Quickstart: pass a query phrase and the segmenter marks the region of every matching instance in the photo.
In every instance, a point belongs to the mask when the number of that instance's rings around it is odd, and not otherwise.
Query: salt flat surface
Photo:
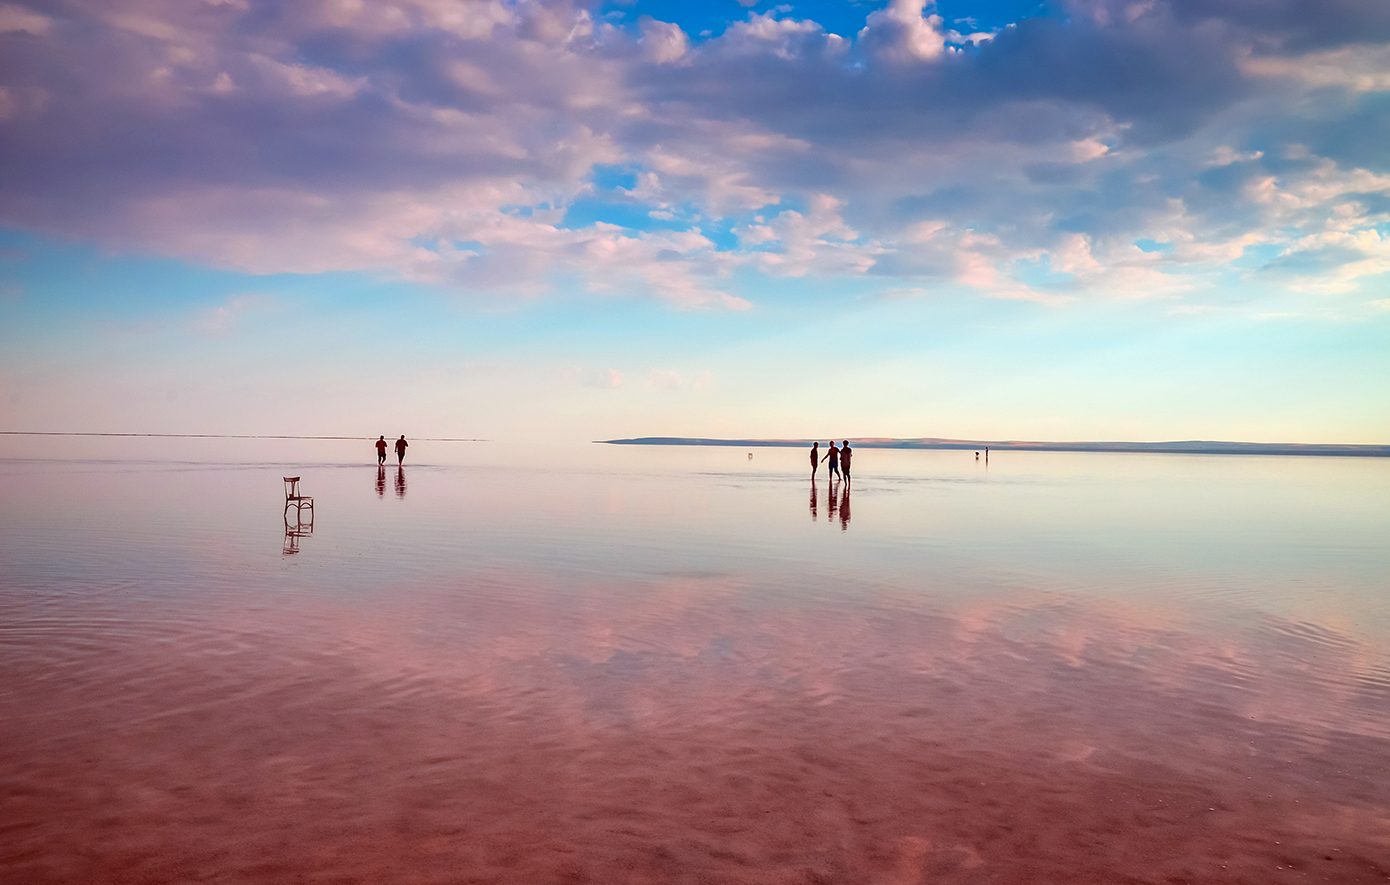
[[[969,452],[861,451],[853,487],[807,480],[803,451],[715,449],[415,443],[404,468],[377,469],[368,444],[182,441],[50,442],[0,461],[0,877],[17,882],[1219,882],[1383,882],[1390,865],[1390,463],[1370,459],[1009,453],[976,463]],[[316,502],[313,532],[285,532],[280,476],[297,473]]]

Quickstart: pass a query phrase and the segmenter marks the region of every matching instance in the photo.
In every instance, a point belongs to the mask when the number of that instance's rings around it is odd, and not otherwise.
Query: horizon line
[[[953,450],[992,449],[1003,451],[1053,451],[1178,454],[1237,454],[1390,457],[1390,444],[1272,443],[1205,440],[1191,440],[1156,442],[1104,441],[967,440],[944,438],[898,438],[862,437],[851,441],[863,448],[935,449]],[[634,445],[796,447],[817,443],[820,439],[727,439],[671,437],[640,437],[624,439],[594,440],[596,444]]]
[[[54,431],[0,431],[0,435],[57,436],[167,438],[252,439],[334,440],[351,441],[370,440],[370,437],[336,436],[273,435],[269,434],[254,435],[154,433],[80,432]],[[419,441],[451,441],[484,442],[493,440],[477,438],[429,438],[415,437]]]

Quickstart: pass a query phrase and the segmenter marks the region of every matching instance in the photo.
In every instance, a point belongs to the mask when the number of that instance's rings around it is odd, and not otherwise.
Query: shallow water
[[[1387,882],[1390,863],[1390,462],[1374,459],[1006,453],[977,464],[969,452],[859,451],[853,488],[806,480],[801,451],[608,447],[533,449],[417,442],[404,469],[359,464],[346,444],[158,442],[15,453],[0,465],[0,877],[16,882],[843,882],[848,883]],[[280,477],[293,472],[317,501],[312,530],[286,531]]]

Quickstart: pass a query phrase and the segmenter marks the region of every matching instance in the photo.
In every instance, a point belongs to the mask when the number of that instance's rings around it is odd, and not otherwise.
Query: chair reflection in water
[[[285,514],[285,530],[283,554],[298,554],[299,550],[299,539],[313,535],[312,514],[308,523],[293,521],[288,510]]]
[[[299,539],[311,535],[313,531],[314,510],[312,497],[301,495],[299,485],[300,477],[283,477],[285,488],[285,507],[284,511],[285,533],[283,553],[294,554],[299,552]],[[295,510],[291,518],[291,508]]]

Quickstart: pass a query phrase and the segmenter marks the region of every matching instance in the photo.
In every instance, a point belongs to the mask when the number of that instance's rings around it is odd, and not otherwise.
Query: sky
[[[457,437],[569,441],[637,436],[842,437],[1390,443],[1390,4],[1382,0],[901,0],[552,2],[539,0],[0,0],[0,430]]]

